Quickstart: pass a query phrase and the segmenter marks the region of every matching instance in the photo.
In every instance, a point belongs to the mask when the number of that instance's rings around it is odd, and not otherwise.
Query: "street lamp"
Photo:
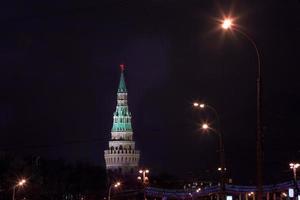
[[[298,163],[290,163],[289,165],[293,172],[293,179],[296,192],[296,195],[295,195],[297,199],[299,192],[299,190],[297,182],[297,168],[300,167],[300,164]]]
[[[224,195],[225,189],[225,155],[224,146],[223,135],[221,131],[220,130],[220,119],[218,114],[215,108],[207,104],[196,102],[194,102],[193,105],[194,107],[202,109],[210,109],[214,114],[217,121],[217,124],[218,128],[216,129],[213,128],[207,123],[206,122],[201,124],[201,129],[204,131],[208,131],[212,130],[214,132],[218,135],[219,143],[219,153],[220,165],[221,165],[218,169],[219,172],[220,170],[220,177],[221,191],[222,195]]]
[[[218,123],[219,123],[218,126],[220,126],[220,119],[218,114],[215,108],[211,106],[208,104],[196,102],[194,102],[193,105],[195,108],[204,109],[208,108],[209,109],[213,112],[216,118]]]
[[[120,182],[116,182],[112,184],[111,184],[109,188],[108,195],[108,200],[110,200],[111,194],[111,189],[113,188],[117,188],[121,186],[121,183]]]
[[[211,127],[207,123],[203,123],[201,126],[202,130],[207,131],[211,130],[217,134],[219,139],[219,156],[221,167],[218,168],[218,170],[220,173],[220,178],[221,190],[221,194],[223,197],[225,190],[225,169],[226,171],[225,164],[225,154],[224,150],[223,137],[220,131],[218,131]]]
[[[149,177],[148,179],[147,173],[148,175],[150,171],[147,169],[140,169],[139,172],[142,176],[138,176],[138,180],[141,180],[143,184],[147,184],[149,181]]]
[[[298,179],[297,178],[297,173],[296,175],[297,171],[297,168],[300,167],[300,164],[298,163],[291,163],[289,164],[290,168],[291,170],[292,168],[294,180]]]
[[[12,200],[15,200],[16,188],[19,187],[23,187],[26,183],[27,182],[26,179],[22,179],[18,181],[16,185],[13,186],[13,189]]]
[[[222,22],[221,27],[223,29],[226,31],[230,30],[238,32],[248,40],[254,48],[256,52],[257,60],[257,67],[256,88],[257,92],[256,97],[256,104],[257,102],[256,109],[257,114],[256,141],[256,157],[257,179],[257,198],[258,200],[262,200],[263,190],[263,180],[262,159],[262,137],[263,137],[261,125],[261,115],[262,117],[261,110],[262,110],[261,93],[262,84],[261,77],[261,67],[260,54],[256,44],[252,38],[245,32],[240,29],[233,23],[233,19],[229,18],[225,18]]]

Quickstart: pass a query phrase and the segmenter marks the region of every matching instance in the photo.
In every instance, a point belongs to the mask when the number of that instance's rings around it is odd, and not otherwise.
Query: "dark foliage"
[[[44,200],[59,200],[63,199],[74,200],[78,200],[84,197],[92,200],[94,199],[98,199],[106,194],[106,173],[104,168],[100,166],[96,166],[89,163],[80,162],[76,163],[69,163],[62,160],[45,160],[38,157],[22,158],[10,155],[3,155],[0,160],[0,199],[5,200],[11,198],[13,187],[20,178],[26,178],[29,182],[23,187],[16,187],[16,199],[20,199],[26,196],[26,199],[37,200],[43,199]]]

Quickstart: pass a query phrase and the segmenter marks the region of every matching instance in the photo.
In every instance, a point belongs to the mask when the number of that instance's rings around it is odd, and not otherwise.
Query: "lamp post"
[[[255,42],[248,34],[237,27],[230,18],[229,18],[222,20],[221,28],[225,30],[230,30],[238,32],[248,40],[254,48],[256,53],[257,59],[257,67],[256,88],[256,110],[257,114],[256,129],[256,159],[257,181],[257,198],[258,200],[262,200],[263,190],[263,172],[262,168],[263,168],[262,164],[263,160],[263,152],[262,147],[263,141],[263,137],[261,125],[262,110],[261,93],[262,84],[261,77],[261,63],[260,56],[261,58],[259,51]]]
[[[143,185],[144,195],[144,200],[148,199],[146,197],[145,188],[146,186],[149,182],[149,177],[146,175],[150,173],[149,169],[140,169],[139,172],[140,175],[141,173],[141,176],[138,176],[137,179],[141,181],[142,181]]]
[[[13,189],[12,200],[15,200],[16,190],[17,187],[21,187],[25,185],[27,181],[25,180],[27,179],[22,179],[18,181],[16,185],[13,186]]]
[[[225,169],[226,171],[225,164],[225,157],[224,148],[223,139],[222,135],[220,131],[217,131],[211,127],[207,123],[203,123],[201,126],[202,130],[207,131],[212,130],[216,133],[217,133],[219,140],[219,156],[221,167],[218,168],[218,171],[220,171],[220,181],[221,195],[222,199],[224,199],[225,193]]]
[[[108,195],[108,200],[110,200],[111,194],[111,190],[114,186],[114,188],[118,188],[121,184],[120,182],[116,182],[116,183],[111,184],[109,188]]]
[[[204,123],[201,125],[201,129],[204,131],[208,131],[212,130],[214,132],[218,135],[219,147],[219,154],[220,166],[218,169],[219,172],[220,170],[220,177],[221,193],[222,197],[224,197],[225,189],[225,169],[226,171],[225,162],[225,157],[224,144],[223,135],[221,131],[220,130],[220,119],[218,114],[215,108],[207,104],[195,102],[194,101],[193,106],[197,108],[204,109],[208,108],[208,109],[212,110],[217,120],[217,129],[212,128],[208,123]]]
[[[296,191],[295,194],[295,198],[296,200],[299,194],[299,190],[297,182],[297,168],[300,167],[300,164],[298,163],[290,163],[289,165],[293,172],[293,178],[295,190]]]

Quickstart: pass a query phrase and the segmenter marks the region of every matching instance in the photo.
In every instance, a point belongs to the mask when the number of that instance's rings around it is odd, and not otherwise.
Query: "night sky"
[[[189,174],[198,174],[205,177],[218,167],[217,135],[200,134],[196,124],[202,119],[214,120],[211,114],[196,112],[191,105],[194,100],[201,100],[215,107],[220,116],[221,130],[224,135],[227,168],[236,183],[255,183],[256,71],[256,57],[254,49],[246,39],[235,33],[225,33],[219,29],[217,19],[229,13],[236,18],[235,22],[253,37],[261,51],[263,74],[263,114],[265,182],[275,182],[289,179],[291,175],[288,164],[292,160],[300,159],[299,130],[300,114],[300,83],[299,79],[300,37],[300,2],[295,0],[277,1],[272,0],[226,1],[196,1],[181,0],[123,1],[119,0],[101,1],[70,1],[64,0],[30,1],[10,1],[2,2],[0,8],[1,29],[0,36],[0,86],[1,90],[0,109],[0,149],[18,154],[33,155],[54,159],[61,158],[73,161],[79,160],[104,165],[103,150],[107,148],[112,124],[112,117],[116,103],[116,95],[120,72],[118,67],[121,62],[126,64],[125,76],[129,95],[129,102],[137,148],[142,151],[141,164],[157,172],[167,172],[183,177]]]

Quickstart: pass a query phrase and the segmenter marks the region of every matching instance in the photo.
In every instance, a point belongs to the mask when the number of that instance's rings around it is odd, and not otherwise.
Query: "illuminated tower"
[[[133,141],[133,132],[131,122],[131,113],[129,112],[127,100],[127,91],[124,76],[124,65],[122,64],[120,65],[121,71],[121,75],[117,95],[117,103],[116,110],[113,116],[113,123],[111,131],[111,139],[109,142],[109,149],[104,151],[104,156],[106,164],[106,168],[108,172],[112,172],[116,174],[125,175],[129,175],[137,172],[138,165],[140,156],[140,152],[137,150],[135,150],[135,141]]]

